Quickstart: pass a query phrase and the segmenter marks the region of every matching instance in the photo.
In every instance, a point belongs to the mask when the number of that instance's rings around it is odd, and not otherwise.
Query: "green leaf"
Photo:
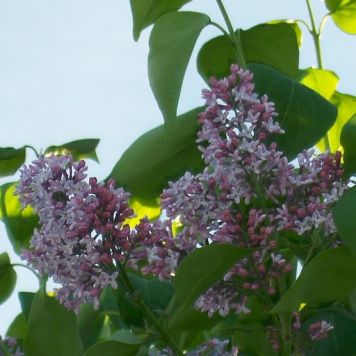
[[[306,320],[302,325],[302,329],[307,330],[310,324],[324,320],[333,325],[334,329],[330,332],[329,337],[323,340],[313,343],[313,347],[311,351],[305,353],[306,356],[316,356],[321,355],[325,356],[344,355],[356,355],[356,338],[353,336],[356,335],[356,320],[355,316],[345,310],[335,310],[323,310],[319,312],[312,317]]]
[[[353,187],[345,192],[337,202],[333,210],[333,218],[339,235],[351,252],[356,256],[356,187]]]
[[[56,299],[46,296],[39,292],[34,298],[31,309],[28,325],[28,331],[24,343],[24,349],[26,356],[60,356],[69,355],[74,356],[82,354],[82,348],[79,335],[78,336],[75,314],[66,310]]]
[[[190,331],[194,331],[209,330],[212,328],[224,318],[217,314],[211,317],[209,317],[207,312],[205,313],[199,311],[195,309],[193,305],[181,307],[176,307],[171,314],[169,318],[167,323],[167,327],[170,332]]]
[[[1,254],[0,255],[0,304],[1,304],[7,300],[10,296],[15,288],[17,276],[16,273],[11,264],[8,254],[6,252]]]
[[[126,329],[122,329],[117,331],[111,336],[111,340],[116,341],[127,344],[133,344],[137,345],[138,344],[142,344],[142,340],[136,335],[131,332],[130,330]]]
[[[340,4],[343,0],[325,0],[325,4],[329,11],[335,11]]]
[[[120,310],[118,305],[118,301],[117,290],[112,288],[109,286],[102,291],[100,298],[100,306],[99,311],[108,317],[108,318],[114,326],[119,329],[125,326],[120,314]],[[102,333],[105,332],[107,322],[104,320],[104,325]]]
[[[9,239],[16,253],[20,254],[22,249],[25,249],[29,247],[29,242],[32,237],[34,229],[38,223],[38,218],[34,213],[33,209],[29,206],[24,209],[22,209],[18,196],[14,194],[17,182],[12,182],[0,186],[0,218],[5,225]]]
[[[245,60],[249,63],[253,62],[266,64],[271,66],[290,77],[295,77],[298,71],[299,53],[297,39],[295,32],[291,24],[283,23],[275,24],[262,24],[254,27],[246,31],[241,31],[241,39]],[[234,47],[228,37],[224,36],[219,36],[207,42],[203,45],[198,54],[197,63],[198,72],[206,82],[212,76],[219,78],[225,77],[229,74],[231,64],[236,63],[236,59]]]
[[[6,333],[6,336],[15,338],[20,344],[21,344],[24,339],[28,329],[27,322],[25,315],[23,313],[19,313],[10,325]]]
[[[178,102],[185,72],[196,41],[202,29],[209,24],[210,20],[208,16],[204,14],[192,12],[170,12],[159,18],[155,24],[151,33],[149,42],[148,69],[150,85],[165,121],[172,120],[176,118]]]
[[[115,291],[116,298],[116,302],[118,307],[118,311],[120,315],[120,322],[124,324],[124,326],[128,328],[137,327],[142,327],[144,323],[143,316],[141,311],[130,299],[129,295],[125,291],[123,286],[119,284],[119,286]]]
[[[104,321],[104,315],[98,310],[94,310],[92,305],[85,304],[81,306],[79,314],[77,316],[77,327],[84,351],[96,343],[103,327]]]
[[[344,126],[341,132],[340,140],[342,145],[344,149],[344,166],[345,176],[349,176],[352,174],[356,173],[356,112],[348,121]]]
[[[103,342],[95,345],[85,352],[84,356],[119,356],[117,355],[124,356],[135,356],[140,346],[141,345],[129,344],[123,343],[115,341],[106,341],[108,342]]]
[[[339,79],[337,75],[332,71],[320,69],[313,68],[309,68],[304,70],[299,71],[299,77],[300,83],[306,86],[315,91],[328,100],[332,102],[333,95],[337,96],[336,89]],[[330,129],[327,134],[329,142],[329,148],[326,144],[325,140],[321,139],[317,144],[317,147],[323,152],[329,149],[332,153],[339,149],[340,143],[339,138],[340,134],[340,130],[337,129],[339,123],[340,112],[338,112],[338,116],[335,123]]]
[[[350,292],[356,284],[356,258],[351,254],[347,248],[343,246],[323,251],[313,258],[310,262],[302,271],[299,277],[290,288],[282,297],[272,310],[273,313],[277,313],[298,311],[301,304],[304,303],[308,306],[313,307],[326,303],[338,300],[342,298]]]
[[[133,36],[136,42],[137,41],[143,29],[154,23],[159,17],[168,12],[172,11],[177,10],[187,3],[192,0],[134,0],[130,0],[131,9],[133,20]]]
[[[213,244],[211,245],[202,247],[197,249],[184,258],[177,270],[174,281],[177,303],[183,310],[187,307],[192,306],[199,296],[206,292],[208,288],[220,280],[237,261],[247,255],[249,252],[248,250],[239,248],[232,245],[222,244]]]
[[[303,33],[300,27],[296,21],[288,19],[283,19],[285,20],[273,20],[268,22],[268,24],[287,24],[295,33],[297,40],[297,42],[299,49],[302,45],[302,39]]]
[[[335,24],[343,31],[350,34],[356,34],[356,0],[326,0],[326,4],[330,12],[332,18]]]
[[[0,177],[8,176],[15,174],[18,169],[22,166],[25,161],[26,155],[26,148],[24,147],[17,149],[10,147],[0,148]]]
[[[219,36],[212,39],[205,43],[199,51],[197,59],[197,68],[199,73],[204,80],[208,83],[210,77],[222,78],[227,76],[230,72],[230,65],[236,62],[236,57],[234,48],[231,42],[228,37],[224,36]]]
[[[66,143],[62,145],[56,146],[50,146],[45,150],[45,154],[50,154],[52,153],[58,155],[70,154],[74,160],[78,160],[87,158],[99,162],[97,157],[96,150],[98,144],[100,140],[98,139],[81,139],[83,140],[78,140]]]
[[[267,94],[270,101],[274,102],[278,115],[277,120],[281,126],[285,131],[285,135],[279,135],[273,138],[280,149],[285,153],[288,158],[293,158],[304,149],[310,148],[325,135],[336,119],[337,113],[336,107],[312,90],[292,79],[267,66],[259,64],[250,64],[249,69],[254,73],[255,91],[261,95]]]
[[[29,317],[33,300],[35,296],[35,293],[29,292],[19,292],[18,295],[21,307],[22,312],[27,320],[29,319]]]
[[[199,172],[203,167],[203,162],[200,151],[198,150],[196,142],[196,136],[199,126],[197,114],[204,109],[198,108],[178,117],[178,119],[165,125],[161,125],[147,132],[135,141],[125,152],[111,172],[110,177],[114,178],[118,185],[122,186],[132,193],[133,197],[140,199],[153,199],[157,197],[163,189],[168,185],[168,181],[177,179],[188,170],[194,173]]]
[[[145,278],[135,274],[129,272],[129,277],[132,284],[135,290],[141,294],[144,301],[147,306],[153,311],[158,310],[165,310],[168,304],[171,299],[174,292],[173,286],[168,282],[150,278]]]
[[[279,23],[277,24],[261,24],[251,28],[246,31],[241,31],[241,38],[244,55],[247,63],[259,63],[266,64],[278,70],[284,74],[292,78],[297,77],[299,61],[299,52],[297,38],[295,31],[288,23]]]

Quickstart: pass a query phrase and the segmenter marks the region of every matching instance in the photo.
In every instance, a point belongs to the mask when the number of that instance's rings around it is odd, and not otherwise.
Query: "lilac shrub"
[[[251,249],[251,253],[237,262],[223,277],[195,302],[195,308],[212,316],[217,313],[223,316],[233,313],[249,313],[248,297],[257,296],[267,311],[273,306],[271,297],[283,293],[278,282],[295,268],[287,256],[283,254],[280,243],[283,231],[290,230],[304,237],[318,231],[323,247],[332,248],[340,243],[330,210],[347,187],[342,181],[341,153],[315,155],[313,150],[305,151],[298,155],[298,165],[293,165],[275,143],[275,137],[284,133],[277,121],[275,108],[266,95],[259,97],[254,91],[253,74],[233,64],[230,76],[221,80],[211,79],[211,89],[202,91],[208,108],[198,117],[201,125],[197,140],[206,166],[202,173],[194,175],[188,172],[162,192],[160,202],[165,218],[152,222],[145,218],[132,230],[126,221],[135,215],[129,205],[129,194],[109,180],[106,184],[98,183],[96,178],[86,179],[86,166],[84,161],[74,162],[70,156],[41,156],[29,166],[23,166],[17,191],[24,206],[31,205],[39,217],[39,225],[31,241],[31,249],[23,252],[23,258],[42,275],[48,275],[61,285],[56,296],[66,308],[78,311],[81,304],[90,303],[98,309],[100,292],[107,286],[117,287],[117,279],[124,267],[140,269],[143,274],[152,274],[163,280],[173,278],[182,259],[197,248],[212,244],[232,244],[238,247]],[[311,340],[325,339],[333,326],[322,321],[311,326],[308,332]],[[271,343],[277,351],[280,347],[277,330],[272,326],[269,330]],[[295,333],[300,332],[299,314],[293,313],[296,319],[291,327]],[[180,227],[174,231],[173,226],[178,220]]]
[[[136,261],[146,259],[142,273],[152,273],[162,278],[172,278],[176,267],[182,258],[199,247],[216,243],[230,243],[242,248],[255,249],[250,255],[240,260],[223,278],[196,301],[196,308],[211,315],[217,313],[226,317],[230,312],[249,313],[247,302],[249,296],[256,295],[264,301],[278,292],[278,280],[287,274],[294,268],[280,249],[279,234],[285,230],[293,230],[299,235],[307,235],[319,230],[323,246],[328,248],[340,244],[331,213],[331,209],[347,187],[342,181],[341,153],[333,155],[329,153],[315,155],[313,150],[306,150],[298,155],[298,166],[290,164],[287,157],[279,150],[274,140],[276,136],[284,133],[276,120],[277,115],[274,105],[266,95],[259,97],[254,91],[253,74],[233,64],[230,76],[221,80],[211,79],[211,89],[202,91],[208,108],[198,117],[202,127],[198,135],[198,141],[206,166],[202,173],[194,175],[188,172],[177,181],[169,183],[169,187],[161,195],[161,206],[168,218],[163,224],[166,230],[178,218],[183,228],[173,237],[172,231],[165,231],[160,238],[151,239],[149,235],[140,245],[146,248],[133,251],[138,253]]]

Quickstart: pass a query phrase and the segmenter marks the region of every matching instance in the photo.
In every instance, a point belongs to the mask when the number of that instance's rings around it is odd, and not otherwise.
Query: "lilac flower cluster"
[[[3,340],[1,336],[0,337],[0,341],[5,347],[8,353],[9,353],[13,356],[24,356],[24,354],[21,349],[16,339],[12,337],[5,337]],[[0,350],[0,356],[5,356],[5,354]]]
[[[87,168],[84,161],[74,162],[70,156],[53,156],[47,157],[42,156],[30,165],[22,168],[20,181],[17,188],[17,192],[23,205],[31,205],[39,216],[39,228],[35,230],[31,243],[31,250],[23,251],[23,258],[27,260],[29,264],[43,275],[53,277],[54,281],[62,285],[57,292],[57,298],[69,309],[78,310],[81,304],[92,303],[97,309],[99,305],[99,296],[102,289],[109,285],[116,289],[117,270],[115,263],[123,261],[131,247],[129,226],[122,223],[133,215],[133,211],[129,208],[128,195],[123,189],[115,189],[114,184],[111,180],[105,185],[99,184],[95,178],[91,178],[88,183],[85,179]]]
[[[170,278],[182,258],[197,248],[211,243],[230,243],[243,248],[254,248],[254,253],[242,259],[216,284],[197,300],[195,307],[212,315],[217,312],[225,317],[229,312],[244,313],[249,311],[246,301],[251,294],[268,296],[276,293],[278,280],[293,268],[280,251],[277,237],[280,230],[295,230],[299,235],[322,228],[325,245],[331,246],[337,243],[337,236],[330,209],[347,187],[341,180],[342,173],[340,152],[334,155],[327,153],[315,156],[312,150],[302,152],[298,157],[299,167],[293,166],[273,141],[273,137],[284,133],[275,119],[277,115],[273,103],[269,102],[267,96],[260,97],[254,92],[253,75],[233,64],[230,76],[221,80],[211,79],[211,89],[202,91],[208,108],[198,117],[202,127],[197,139],[207,168],[200,174],[194,175],[188,172],[177,181],[169,183],[169,187],[161,195],[161,206],[167,216],[164,226],[164,233],[150,240],[148,233],[142,241],[139,260],[147,259],[143,272],[156,274],[161,278]],[[174,238],[169,225],[178,219],[183,226]]]

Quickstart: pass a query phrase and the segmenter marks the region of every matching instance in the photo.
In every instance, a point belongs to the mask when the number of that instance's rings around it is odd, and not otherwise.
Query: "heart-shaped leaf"
[[[273,313],[278,313],[298,311],[301,304],[304,303],[308,306],[313,307],[326,303],[338,300],[347,295],[356,285],[356,257],[351,254],[347,248],[343,246],[323,251],[313,258],[303,270],[298,278],[290,288],[282,297],[272,310]]]
[[[155,24],[151,33],[149,42],[148,71],[150,85],[162,113],[165,121],[172,120],[176,118],[178,102],[185,72],[194,47],[197,39],[202,29],[210,23],[210,18],[205,14],[193,12],[169,12],[159,18]]]
[[[133,344],[129,344],[116,341],[107,341],[95,345],[90,348],[83,356],[114,356],[118,355],[123,356],[133,356],[137,355],[137,352],[140,347],[140,345]]]
[[[141,199],[155,199],[168,184],[168,181],[177,179],[187,171],[195,173],[200,171],[204,165],[196,143],[196,135],[199,125],[196,115],[204,109],[198,108],[178,117],[175,121],[157,127],[141,136],[128,148],[115,166],[110,175],[120,185],[132,193],[135,198]]]
[[[237,261],[247,255],[249,251],[232,245],[222,244],[214,244],[197,249],[184,258],[177,270],[174,282],[176,299],[178,304],[183,310],[193,305],[197,298],[207,291],[207,289],[220,280]]]
[[[26,148],[24,147],[17,149],[10,147],[0,148],[0,177],[12,175],[16,173],[16,172],[22,165],[25,161],[26,155]]]
[[[134,0],[130,0],[131,9],[133,20],[133,38],[137,41],[143,29],[154,23],[160,16],[170,11],[178,10],[180,8],[185,4],[192,0]]]
[[[58,155],[69,154],[73,157],[74,160],[78,160],[88,158],[98,162],[98,158],[96,152],[96,148],[100,140],[98,139],[81,139],[83,140],[78,140],[70,142],[57,146],[50,146],[45,150],[45,154],[49,154],[53,153]]]
[[[344,149],[344,164],[345,176],[349,176],[352,174],[356,173],[356,114],[354,114],[347,122],[344,126],[341,132],[340,140],[342,145]]]
[[[310,148],[324,136],[335,121],[337,114],[336,107],[317,93],[294,80],[267,66],[259,64],[252,64],[248,67],[254,74],[255,89],[260,95],[267,94],[270,100],[275,103],[276,109],[278,115],[277,120],[281,126],[285,131],[285,135],[279,135],[273,139],[277,142],[279,148],[285,153],[288,158],[293,158],[304,149]]]
[[[332,18],[336,25],[343,31],[350,34],[356,34],[356,0],[326,0],[326,4],[330,12]]]
[[[333,216],[337,231],[341,238],[352,253],[356,256],[356,187],[353,187],[345,192],[337,202],[333,210]]]
[[[17,276],[15,271],[12,266],[8,255],[7,253],[4,253],[0,254],[0,304],[1,304],[7,300],[10,296],[15,288]]]
[[[38,223],[38,218],[31,207],[22,208],[18,196],[14,194],[16,187],[16,182],[11,183],[7,183],[1,186],[0,187],[0,218],[5,225],[8,236],[16,253],[20,255],[22,248],[29,248],[29,242],[32,237],[34,229]]]
[[[262,63],[270,66],[291,77],[296,77],[298,70],[299,54],[297,38],[295,31],[291,24],[285,23],[267,24],[261,24],[245,31],[241,31],[241,40],[245,59],[247,63]],[[198,53],[197,64],[198,71],[206,82],[212,76],[221,78],[229,74],[231,64],[236,63],[235,50],[230,40],[225,36],[219,36],[205,43]]]
[[[82,348],[80,338],[78,334],[75,314],[66,310],[56,299],[46,296],[42,292],[38,292],[34,298],[32,305],[28,323],[28,331],[24,343],[24,349],[26,356],[61,356],[65,355],[78,356],[82,354]]]

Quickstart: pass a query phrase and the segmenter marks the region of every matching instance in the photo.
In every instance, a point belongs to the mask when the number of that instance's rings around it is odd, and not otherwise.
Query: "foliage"
[[[22,168],[20,182],[9,181],[0,187],[0,216],[15,252],[23,256],[40,281],[37,294],[23,292],[19,294],[22,311],[11,324],[5,338],[0,338],[0,355],[57,355],[184,355],[237,355],[237,348],[244,355],[326,355],[355,353],[356,229],[356,197],[353,177],[356,171],[356,97],[337,91],[338,75],[322,66],[320,39],[325,22],[329,18],[345,33],[356,34],[356,0],[325,0],[326,14],[317,28],[310,2],[306,2],[310,20],[271,21],[243,30],[232,24],[221,0],[215,0],[226,24],[217,24],[203,12],[189,12],[189,0],[130,0],[133,20],[133,37],[137,41],[143,31],[153,24],[149,41],[148,71],[150,84],[163,118],[162,124],[138,138],[118,160],[105,184],[99,184],[94,177],[86,182],[84,157],[98,161],[96,153],[98,139],[85,139],[47,147],[41,156],[32,146],[0,148],[0,177],[14,176],[26,160],[26,149],[34,150],[39,160]],[[197,71],[212,89],[203,93],[208,104],[178,116],[177,109],[185,74],[200,34],[208,25],[221,29],[221,35],[208,40],[198,51],[196,62]],[[0,255],[0,304],[12,294],[16,283],[16,273],[7,253]],[[299,68],[299,53],[302,48],[302,23],[314,39],[318,68]],[[48,275],[61,284],[55,298],[46,293]],[[315,146],[324,154],[316,156],[309,149]],[[114,186],[111,177],[132,196]],[[288,164],[298,156],[298,163]],[[296,273],[298,263],[302,273]]]

